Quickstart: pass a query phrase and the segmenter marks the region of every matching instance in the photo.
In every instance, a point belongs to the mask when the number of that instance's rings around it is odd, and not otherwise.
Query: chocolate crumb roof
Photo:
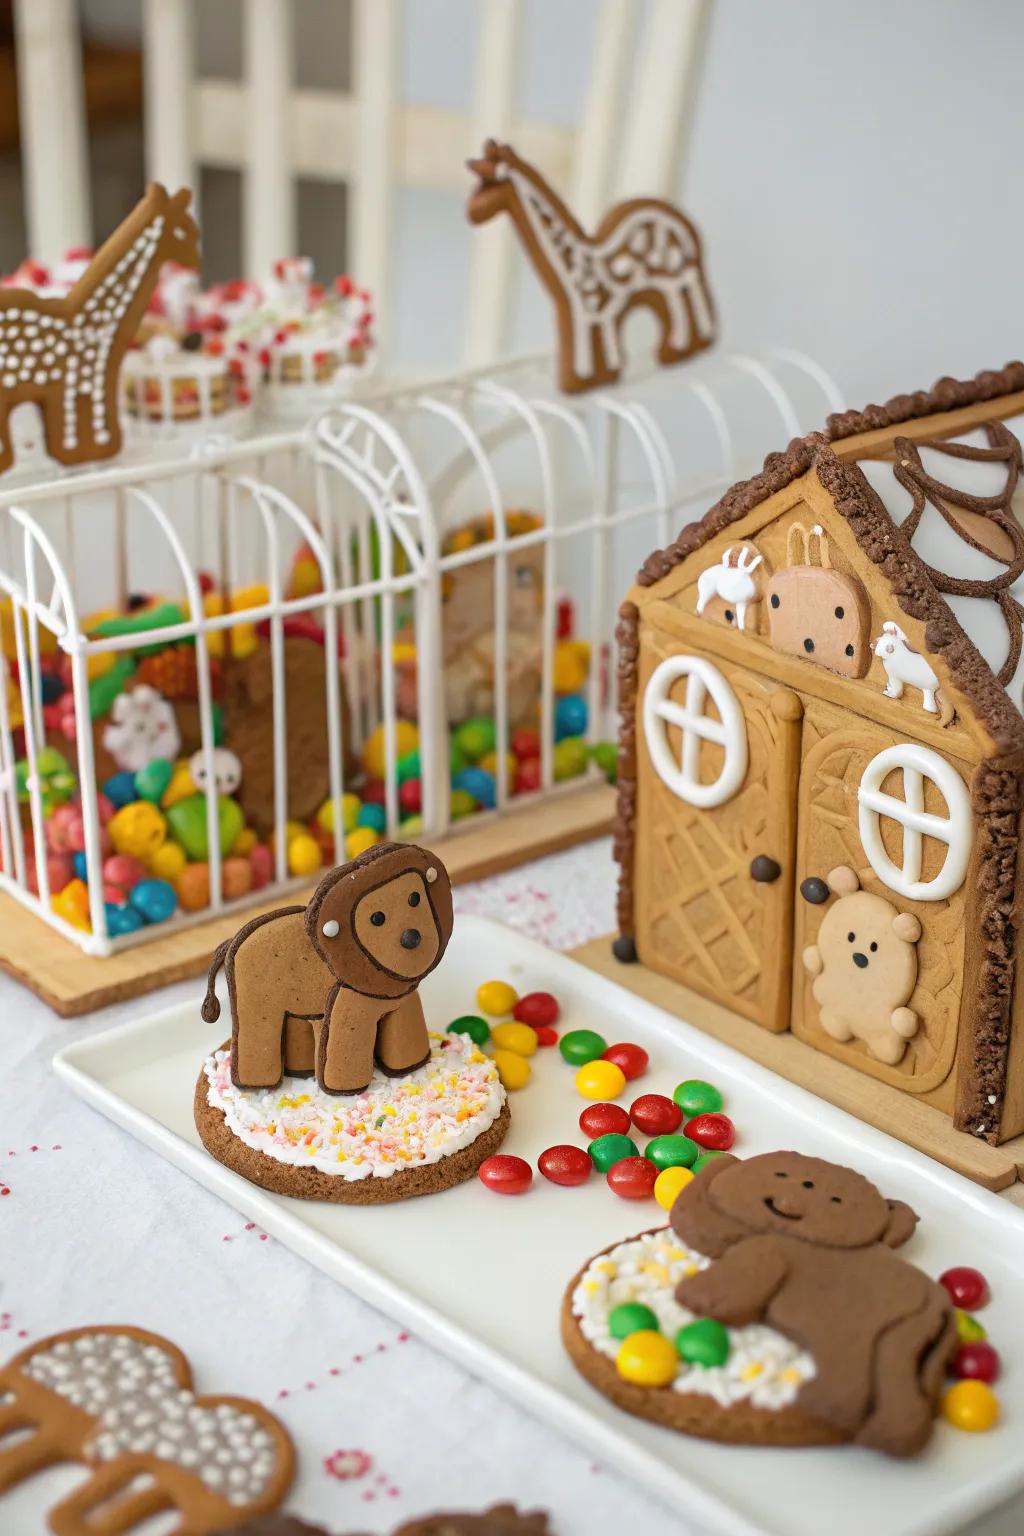
[[[1024,751],[1024,719],[931,581],[926,568],[856,464],[842,461],[830,446],[848,438],[1007,396],[1024,390],[1024,363],[1014,360],[998,371],[984,371],[971,380],[940,379],[931,390],[893,397],[887,404],[830,415],[824,429],[793,440],[784,451],[769,454],[759,474],[733,485],[701,519],[685,526],[671,545],[650,555],[637,574],[637,585],[650,588],[719,533],[813,469],[865,555],[882,570],[903,612],[925,623],[928,651],[941,655],[955,685],[990,732],[1000,754]]]

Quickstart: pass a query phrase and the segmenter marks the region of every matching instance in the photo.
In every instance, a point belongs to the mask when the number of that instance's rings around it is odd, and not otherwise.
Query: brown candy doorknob
[[[772,883],[778,879],[782,872],[780,864],[768,855],[760,854],[755,856],[750,865],[750,875],[753,880],[760,883]]]

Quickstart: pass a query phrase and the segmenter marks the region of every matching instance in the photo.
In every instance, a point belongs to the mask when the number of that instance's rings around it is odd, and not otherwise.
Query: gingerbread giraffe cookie
[[[774,1152],[741,1161],[726,1153],[713,1161],[683,1190],[671,1210],[671,1231],[649,1232],[598,1255],[571,1283],[564,1302],[561,1332],[580,1373],[626,1410],[693,1435],[739,1443],[803,1445],[851,1441],[897,1456],[915,1455],[929,1439],[945,1371],[958,1343],[953,1309],[944,1288],[893,1252],[915,1232],[916,1215],[900,1201],[887,1201],[867,1179],[847,1168],[793,1152]],[[621,1320],[633,1321],[634,1333],[620,1328]],[[637,1303],[648,1321],[635,1321]]]
[[[125,1536],[162,1511],[177,1510],[190,1536],[233,1529],[246,1518],[277,1509],[294,1475],[294,1450],[285,1429],[261,1404],[244,1398],[195,1396],[188,1360],[173,1344],[158,1335],[131,1326],[96,1326],[50,1336],[24,1349],[0,1373],[0,1494],[55,1463],[79,1460],[91,1474],[50,1510],[48,1523],[55,1536]],[[14,1434],[14,1443],[4,1450],[5,1437]]]
[[[222,965],[226,975],[233,1025],[231,1043],[209,1057],[197,1082],[194,1117],[202,1140],[214,1156],[262,1187],[308,1198],[364,1204],[431,1192],[469,1178],[505,1137],[509,1116],[496,1068],[466,1036],[429,1032],[417,988],[443,957],[454,925],[449,875],[435,855],[420,847],[384,843],[324,876],[307,906],[276,909],[248,923],[215,953],[202,1010],[205,1021],[216,1022],[221,1009],[213,986]]]

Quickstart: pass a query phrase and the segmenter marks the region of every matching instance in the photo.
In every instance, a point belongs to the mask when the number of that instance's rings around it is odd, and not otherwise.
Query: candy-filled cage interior
[[[300,430],[248,438],[202,437],[184,455],[125,460],[0,491],[0,577],[5,688],[0,693],[0,887],[90,954],[102,955],[308,883],[320,868],[348,859],[385,836],[425,841],[614,776],[614,630],[624,577],[754,460],[782,425],[793,433],[838,403],[832,382],[806,359],[783,353],[767,360],[728,356],[569,404],[550,389],[547,363],[535,359],[340,403]]]

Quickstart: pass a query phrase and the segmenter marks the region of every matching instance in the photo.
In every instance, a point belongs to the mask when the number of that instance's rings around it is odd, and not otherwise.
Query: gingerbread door
[[[827,897],[820,884],[795,899],[793,1029],[797,1037],[859,1069],[951,1111],[966,941],[973,833],[968,766],[819,701],[806,700],[804,755],[800,775],[796,861],[798,894],[802,881],[823,881],[837,868],[846,870]],[[880,930],[867,932],[867,919],[825,923],[845,890],[869,893],[884,921]],[[815,966],[833,964],[850,1002],[829,1015],[826,983],[816,984]],[[887,996],[881,980],[907,958],[912,944],[912,985]],[[894,1031],[884,1028],[890,1015],[898,1012]]]
[[[641,637],[635,914],[638,954],[643,963],[774,1031],[789,1028],[796,786],[802,707],[797,695],[732,664],[678,652],[679,642],[645,625]]]

